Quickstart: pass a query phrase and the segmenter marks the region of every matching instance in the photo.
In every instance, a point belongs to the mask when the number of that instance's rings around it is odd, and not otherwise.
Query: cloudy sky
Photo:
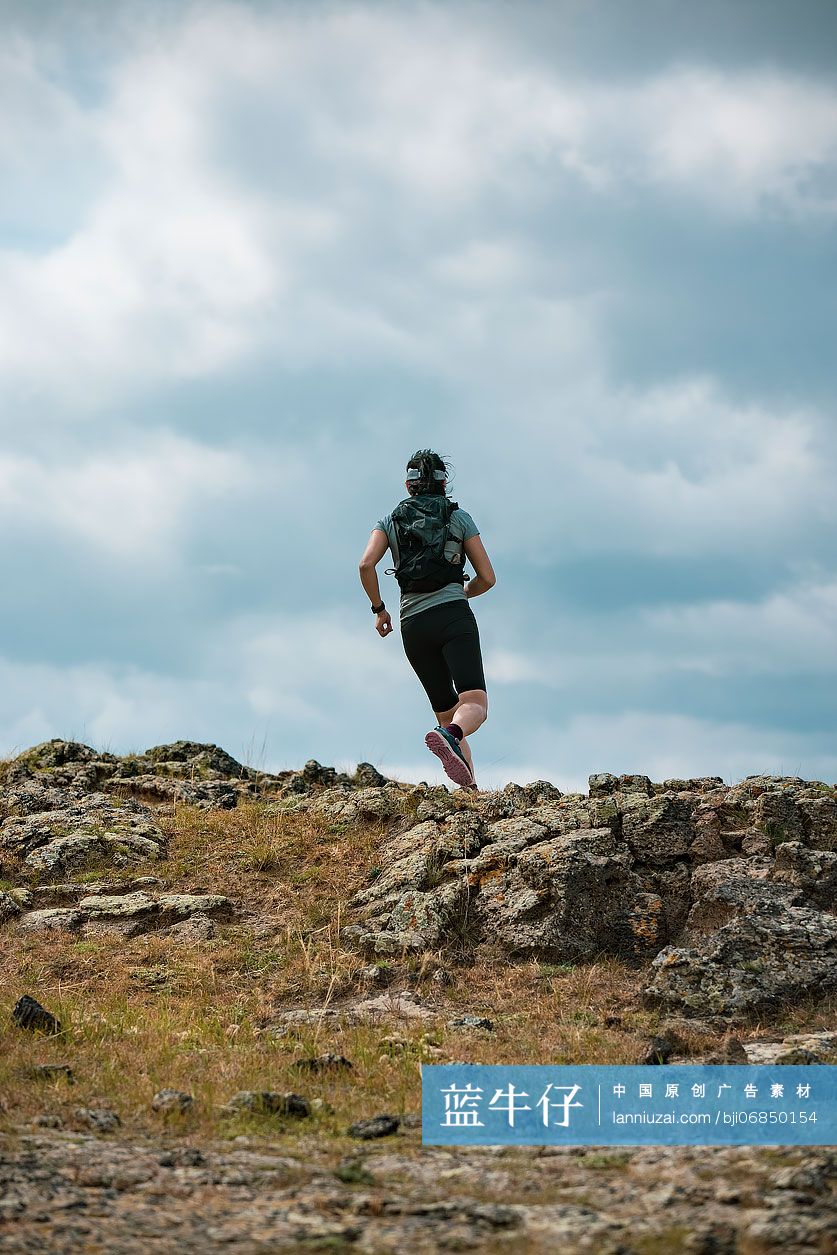
[[[121,752],[180,737],[213,741],[262,768],[369,760],[407,779],[440,779],[423,744],[429,710],[396,635],[377,638],[356,565],[374,522],[403,496],[403,465],[417,447],[431,445],[454,461],[453,494],[476,519],[499,580],[477,603],[492,711],[473,745],[483,786],[547,777],[563,788],[584,788],[590,771],[740,777],[758,770],[837,780],[837,417],[835,413],[837,298],[837,7],[828,0],[567,0],[465,3],[100,3],[0,0],[0,507],[3,608],[0,635],[0,754],[58,735]],[[397,603],[395,581],[381,577],[389,605]]]

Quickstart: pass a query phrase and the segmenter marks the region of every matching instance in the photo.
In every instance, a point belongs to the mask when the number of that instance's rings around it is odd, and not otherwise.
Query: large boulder
[[[0,925],[1,925],[18,916],[21,912],[21,906],[10,894],[3,890],[0,890]]]
[[[260,791],[257,775],[217,745],[183,740],[153,747],[138,755],[128,755],[118,760],[118,769],[109,782],[108,789],[123,795],[132,795],[147,800],[185,803],[203,809],[233,809],[241,798],[257,795]]]
[[[773,881],[797,887],[804,893],[805,897],[823,909],[834,910],[837,903],[837,852],[808,847],[800,842],[789,842],[778,845],[769,876]]]
[[[805,790],[799,797],[798,806],[803,818],[804,842],[813,849],[837,852],[837,796],[821,791],[814,793]]]
[[[837,990],[837,916],[781,902],[764,902],[752,904],[693,947],[666,946],[651,962],[649,982],[642,991],[643,1004],[689,1016],[735,1016],[774,1013],[816,990],[824,994]]]
[[[640,864],[663,866],[687,857],[695,834],[692,821],[695,804],[688,795],[670,794],[648,797],[638,792],[623,797],[620,805],[623,836],[636,861]]]
[[[529,815],[517,815],[487,823],[478,815],[460,810],[441,822],[427,821],[398,832],[381,851],[378,874],[369,886],[355,894],[349,905],[359,918],[344,929],[345,938],[369,953],[380,954],[439,946],[488,943],[513,957],[536,956],[575,961],[606,951],[636,957],[658,948],[665,914],[661,898],[632,875],[633,857],[611,828],[573,827],[564,832],[556,831],[559,822],[549,806],[534,807]],[[578,813],[569,808],[569,821],[578,824]]]
[[[77,789],[97,789],[117,770],[118,760],[114,755],[98,751],[81,743],[55,738],[30,748],[0,767],[0,777],[5,787],[27,780],[34,780],[61,788],[70,787]]]
[[[684,940],[691,940],[716,931],[731,920],[748,914],[758,906],[773,903],[792,905],[803,905],[806,899],[802,889],[792,884],[769,879],[773,863],[767,858],[732,858],[702,865],[696,868],[691,877],[691,893],[693,904],[687,918]]]
[[[105,790],[161,801],[176,800],[206,807],[213,806],[228,808],[235,805],[239,792],[249,794],[256,791],[252,772],[216,745],[184,741],[153,747],[141,754],[131,754],[120,757],[99,751],[77,742],[54,739],[27,750],[2,767],[0,774],[7,788],[27,782],[77,791]]]
[[[331,822],[346,824],[360,822],[395,819],[403,813],[403,793],[397,786],[352,788],[348,783],[329,787],[311,797],[302,797],[295,803],[285,803],[282,809],[300,812],[312,812]]]
[[[59,931],[89,935],[113,933],[126,937],[168,929],[176,936],[182,935],[183,927],[192,920],[205,923],[232,918],[235,904],[223,895],[206,893],[178,894],[154,892],[160,884],[152,878],[145,877],[120,886],[105,882],[83,885],[44,886],[40,899],[59,898],[65,906],[40,906],[17,915],[16,927],[23,932]],[[204,940],[212,936],[214,927],[204,932]]]
[[[474,913],[484,936],[514,957],[538,956],[559,961],[577,961],[594,957],[600,951],[632,953],[633,945],[626,919],[637,890],[630,877],[633,859],[609,829],[584,829],[541,840],[534,834],[534,843],[517,850],[501,842],[483,848],[468,879],[475,891]]]
[[[205,778],[224,779],[248,779],[249,770],[217,745],[182,740],[173,743],[152,747],[145,751],[141,759],[156,768],[156,774],[167,775],[197,775]]]
[[[118,802],[102,793],[77,793],[62,796],[63,805],[56,805],[58,790],[52,789],[42,800],[48,809],[33,811],[27,808],[32,799],[29,793],[25,793],[25,814],[7,816],[0,825],[0,849],[22,861],[28,868],[54,876],[64,876],[77,872],[93,862],[120,867],[133,862],[161,859],[165,852],[165,839],[148,808],[132,800]]]

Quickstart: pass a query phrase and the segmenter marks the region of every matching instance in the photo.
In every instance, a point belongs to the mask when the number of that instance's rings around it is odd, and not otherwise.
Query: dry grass
[[[440,961],[450,968],[450,956],[431,952],[396,966],[394,988],[413,984],[443,1011],[439,1029],[420,1023],[334,1026],[325,1020],[280,1038],[270,1028],[282,1008],[338,1005],[358,989],[358,975],[365,962],[338,941],[347,900],[364,882],[385,834],[380,824],[348,828],[305,815],[275,815],[264,805],[250,804],[231,812],[207,812],[180,806],[160,820],[170,841],[169,860],[131,870],[163,876],[173,889],[228,893],[243,910],[210,941],[186,946],[163,934],[124,939],[5,933],[0,966],[0,1127],[10,1127],[46,1111],[71,1120],[75,1106],[113,1106],[130,1131],[212,1137],[259,1131],[298,1142],[300,1131],[340,1139],[350,1121],[383,1110],[398,1112],[420,1110],[420,1064],[452,1058],[488,1063],[633,1063],[660,1020],[655,1012],[638,1009],[637,995],[644,974],[608,957],[582,966],[512,963],[487,954],[453,969],[450,987],[425,986],[425,979]],[[225,1117],[218,1109],[240,1089],[293,1090],[331,1105],[303,1124],[271,1117]],[[60,1017],[66,1031],[53,1040],[23,1032],[10,1023],[11,1006],[28,991]],[[355,1065],[349,1074],[309,1076],[292,1067],[296,1059],[328,1050],[346,1055]],[[165,1086],[193,1093],[196,1106],[184,1116],[162,1117],[150,1111],[150,1097]],[[833,1024],[835,1002],[812,1001],[782,1023],[782,1032]],[[443,1020],[464,1011],[491,1017],[495,1032],[477,1033],[445,1028]],[[77,1082],[32,1080],[26,1070],[39,1063],[69,1063]],[[403,1051],[389,1052],[380,1039],[397,1032],[406,1040]]]

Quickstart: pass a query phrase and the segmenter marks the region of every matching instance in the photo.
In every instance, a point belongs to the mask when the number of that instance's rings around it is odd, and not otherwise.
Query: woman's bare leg
[[[488,701],[486,692],[482,690],[467,690],[460,693],[458,703],[448,711],[435,713],[439,725],[443,727],[455,722],[463,731],[460,747],[474,777],[474,770],[471,750],[466,738],[467,734],[475,732],[487,718]]]

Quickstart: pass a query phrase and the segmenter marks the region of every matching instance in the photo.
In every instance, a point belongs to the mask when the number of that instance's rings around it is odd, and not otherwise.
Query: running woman
[[[472,753],[467,740],[487,719],[488,704],[477,623],[469,602],[495,585],[494,571],[472,517],[446,496],[448,466],[433,450],[420,450],[408,461],[405,487],[410,495],[374,526],[359,566],[361,584],[372,602],[376,630],[382,638],[394,631],[390,616],[381,597],[376,568],[389,547],[400,588],[400,621],[404,651],[426,692],[438,725],[426,735],[425,744],[440,759],[447,776],[463,788],[476,789]],[[476,578],[466,579],[464,568],[466,556],[474,567]]]

